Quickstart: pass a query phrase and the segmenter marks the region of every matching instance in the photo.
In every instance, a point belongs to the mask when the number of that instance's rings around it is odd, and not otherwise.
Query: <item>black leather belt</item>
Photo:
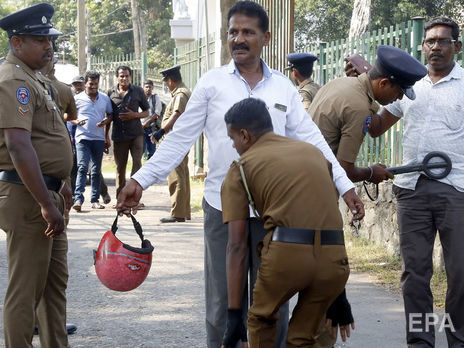
[[[291,243],[310,244],[314,244],[315,234],[316,230],[312,229],[291,228],[278,226],[273,232],[271,240],[274,241]],[[321,244],[326,245],[344,245],[344,237],[343,230],[321,230]]]
[[[23,184],[23,183],[18,173],[14,170],[10,171],[0,171],[0,181],[3,181],[11,183],[19,184]],[[49,190],[52,190],[58,193],[60,189],[62,184],[62,180],[52,177],[43,174],[43,178],[46,185]]]

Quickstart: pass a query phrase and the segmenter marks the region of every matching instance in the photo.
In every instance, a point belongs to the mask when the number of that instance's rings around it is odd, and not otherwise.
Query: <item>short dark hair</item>
[[[233,130],[246,129],[251,133],[258,136],[273,130],[273,124],[268,110],[266,105],[262,100],[253,98],[246,98],[234,104],[226,113],[224,119],[227,125],[229,125]]]
[[[144,82],[144,85],[149,85],[153,86],[154,85],[152,80],[148,79]]]
[[[427,31],[436,26],[446,26],[451,28],[451,30],[452,36],[454,40],[458,40],[459,36],[459,27],[457,23],[451,19],[445,16],[439,16],[431,19],[425,23],[424,28],[424,35],[426,35]]]
[[[169,78],[170,79],[175,83],[182,82],[182,77],[180,71],[181,70],[175,70],[171,72],[169,72],[169,74],[164,78],[163,79],[164,81]]]
[[[253,1],[247,0],[242,1],[238,1],[229,9],[227,18],[228,24],[232,16],[236,14],[242,14],[248,17],[255,18],[259,18],[259,24],[258,24],[260,28],[263,32],[267,32],[269,28],[269,18],[266,12],[262,6],[257,3]]]
[[[374,65],[367,73],[368,76],[371,81],[376,80],[382,78],[389,78],[390,75],[388,75],[380,71],[377,66]]]
[[[306,65],[301,65],[303,66],[293,67],[293,69],[296,69],[301,76],[306,79],[307,78],[311,77],[313,70],[313,66],[310,67]]]
[[[120,70],[126,70],[128,71],[130,76],[132,76],[132,71],[130,67],[123,65],[116,67],[116,76],[118,76]]]
[[[100,73],[96,71],[94,71],[90,70],[92,71],[87,71],[84,76],[84,82],[86,83],[89,79],[93,80],[98,79],[99,81],[100,77]]]

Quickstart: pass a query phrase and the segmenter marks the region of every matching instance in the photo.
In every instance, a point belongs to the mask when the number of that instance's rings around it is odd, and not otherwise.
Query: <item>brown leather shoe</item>
[[[161,218],[160,221],[162,223],[166,223],[181,222],[185,222],[185,218],[179,218],[171,216],[169,217]]]

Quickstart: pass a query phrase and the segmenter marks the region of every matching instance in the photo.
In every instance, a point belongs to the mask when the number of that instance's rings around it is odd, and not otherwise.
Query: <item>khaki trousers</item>
[[[289,324],[287,338],[287,348],[300,347],[321,347],[317,342],[317,332],[329,306],[343,290],[349,275],[349,269],[346,251],[344,245],[320,245],[320,232],[316,232],[315,245],[277,242],[270,242],[272,233],[267,234],[263,242],[264,246],[261,252],[261,262],[258,272],[258,276],[253,293],[254,302],[248,313],[249,344],[251,348],[266,348],[274,346],[276,323],[280,306],[287,302],[294,294],[298,293],[298,301],[293,311]]]
[[[128,141],[113,142],[113,150],[114,158],[116,165],[116,196],[118,196],[120,191],[123,189],[126,183],[126,169],[129,153],[130,152],[132,159],[132,163],[131,176],[137,172],[141,168],[142,164],[141,161],[143,153],[143,135],[141,135],[136,138]]]
[[[36,315],[40,333],[40,340],[42,348],[61,348],[69,346],[65,325],[66,321],[66,291],[68,277],[67,262],[67,252],[68,246],[66,232],[55,238],[47,238],[44,234],[46,224],[41,214],[41,209],[24,185],[0,182],[0,228],[6,232],[7,236],[8,283],[3,310],[5,340],[7,348],[31,348]],[[64,210],[64,200],[61,195],[53,191],[49,191],[62,214]]]
[[[190,182],[188,164],[188,155],[186,155],[181,163],[171,172],[167,178],[172,205],[171,212],[171,216],[179,218],[191,219],[190,196]]]

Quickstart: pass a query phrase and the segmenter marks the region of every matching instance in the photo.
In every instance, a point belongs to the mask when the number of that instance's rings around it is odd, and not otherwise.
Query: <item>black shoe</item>
[[[67,323],[66,326],[67,334],[70,335],[76,332],[77,330],[77,326],[73,324]]]
[[[70,335],[77,331],[77,326],[73,324],[66,324],[66,326],[67,334]],[[38,330],[38,326],[36,324],[34,327],[34,335],[38,335],[39,334]]]
[[[162,223],[166,223],[181,222],[185,222],[185,218],[183,218],[171,217],[173,216],[169,217],[161,218],[160,221]]]

